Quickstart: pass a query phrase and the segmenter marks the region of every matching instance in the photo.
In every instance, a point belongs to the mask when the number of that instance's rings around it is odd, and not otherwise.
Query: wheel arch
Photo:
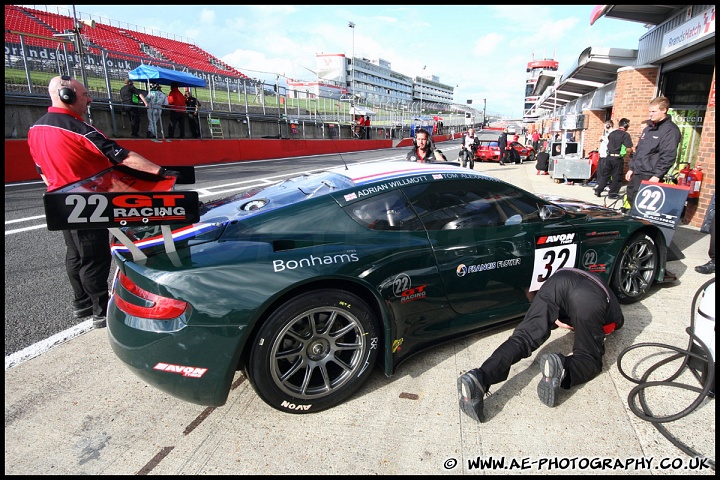
[[[289,300],[302,294],[322,289],[344,290],[356,295],[366,302],[381,323],[378,327],[379,340],[383,348],[378,356],[378,362],[383,361],[387,358],[390,346],[386,345],[386,338],[391,338],[388,334],[391,324],[390,313],[382,308],[382,300],[368,285],[345,278],[324,278],[301,284],[296,285],[285,291],[266,305],[254,323],[252,330],[249,334],[245,343],[245,347],[236,369],[247,369],[252,348],[248,348],[255,340],[259,331],[270,316],[274,312]]]
[[[659,282],[663,280],[665,274],[665,270],[667,259],[667,244],[663,232],[657,227],[651,224],[646,224],[629,234],[627,238],[623,243],[618,250],[618,253],[629,242],[631,238],[637,234],[646,234],[652,238],[655,243],[658,252],[659,262],[658,268],[655,277],[655,282]],[[612,270],[609,273],[608,279],[612,278],[617,268],[619,268],[618,262],[614,262]]]
[[[631,232],[620,246],[618,250],[618,254],[611,270],[608,275],[608,284],[611,285],[618,269],[621,268],[620,253],[629,243],[633,239],[639,236],[647,236],[651,238],[655,246],[658,257],[658,263],[653,280],[648,289],[652,287],[652,283],[661,283],[665,276],[665,269],[667,258],[667,244],[663,232],[657,227],[648,222],[644,225]],[[629,303],[619,297],[620,303]]]

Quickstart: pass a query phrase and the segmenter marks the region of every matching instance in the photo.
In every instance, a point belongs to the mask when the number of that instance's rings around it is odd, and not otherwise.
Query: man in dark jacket
[[[508,152],[507,147],[507,129],[504,129],[498,138],[498,144],[500,156],[500,165],[505,165],[505,160],[507,157]]]
[[[148,104],[145,96],[145,92],[136,88],[132,80],[125,78],[124,85],[120,90],[120,95],[122,103],[123,103],[125,112],[127,112],[130,119],[131,127],[131,137],[139,137],[140,117],[141,119],[140,102],[147,108]]]
[[[629,183],[627,187],[627,199],[631,208],[643,180],[648,180],[652,182],[659,182],[666,174],[675,162],[677,151],[681,138],[681,134],[677,125],[673,123],[672,118],[667,114],[670,104],[668,98],[660,96],[652,100],[649,105],[649,113],[652,124],[644,129],[642,133],[633,157],[629,164],[629,169],[625,177]],[[630,209],[623,208],[623,212]]]
[[[618,300],[598,275],[574,268],[565,268],[559,270],[543,283],[532,302],[528,311],[513,333],[480,367],[469,371],[460,376],[457,381],[461,409],[469,416],[479,422],[484,422],[483,399],[491,386],[507,379],[512,365],[529,356],[550,337],[551,330],[558,327],[572,330],[574,334],[573,354],[565,356],[557,353],[546,353],[539,358],[542,375],[537,391],[539,398],[546,406],[554,407],[560,388],[566,389],[585,383],[598,375],[602,369],[605,336],[624,324],[624,318]]]
[[[610,189],[607,197],[613,199],[619,197],[619,191],[622,184],[624,161],[624,156],[621,155],[622,146],[626,146],[626,156],[632,153],[633,142],[630,136],[627,132],[630,122],[628,118],[621,118],[618,125],[618,128],[610,132],[607,138],[607,157],[600,162],[600,170],[598,173],[598,179],[597,186],[595,190],[595,196],[600,197],[611,178]]]

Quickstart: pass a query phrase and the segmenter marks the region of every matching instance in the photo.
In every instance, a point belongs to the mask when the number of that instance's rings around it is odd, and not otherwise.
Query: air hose
[[[657,430],[675,446],[690,456],[700,458],[707,458],[709,465],[715,471],[715,462],[694,450],[671,434],[662,424],[675,421],[686,416],[696,409],[707,397],[714,398],[715,371],[714,350],[714,277],[699,288],[692,301],[692,325],[685,330],[691,338],[686,350],[671,345],[658,343],[639,343],[626,348],[618,355],[617,364],[620,374],[630,381],[637,384],[628,394],[628,406],[636,416],[651,423]],[[699,393],[697,398],[686,408],[675,414],[662,417],[653,416],[645,397],[645,390],[652,387],[668,387],[684,389]],[[647,369],[640,379],[634,378],[624,372],[621,364],[623,358],[628,352],[643,347],[653,347],[675,352]],[[705,312],[696,310],[700,297],[712,286],[711,294],[702,300],[712,302],[712,333],[705,328],[706,332],[712,334],[713,344],[711,349],[697,333],[695,318],[695,312],[709,319]],[[651,374],[662,366],[681,358],[683,359],[679,368],[665,380],[648,381]],[[682,374],[685,368],[689,369],[703,388],[673,381]],[[642,410],[638,407],[638,400]]]

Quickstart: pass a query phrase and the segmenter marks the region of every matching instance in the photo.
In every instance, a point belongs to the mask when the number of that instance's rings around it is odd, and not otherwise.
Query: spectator
[[[193,138],[200,138],[199,109],[201,103],[192,94],[188,87],[185,91],[185,99],[187,111],[188,121],[190,132]]]
[[[632,153],[633,142],[627,131],[630,121],[626,118],[621,118],[618,124],[618,128],[610,133],[607,138],[607,143],[606,150],[607,154],[606,158],[602,159],[598,171],[598,182],[595,191],[595,196],[600,197],[605,187],[612,178],[607,198],[614,199],[619,198],[619,192],[622,182],[624,163],[624,156]],[[625,153],[621,152],[625,146]]]
[[[540,135],[539,133],[536,129],[532,134],[531,138],[532,140],[532,146],[536,153],[539,151],[539,147]]]
[[[360,115],[357,121],[357,126],[356,124],[355,130],[357,138],[364,138],[365,136],[365,117],[361,115]]]
[[[168,134],[168,138],[175,138],[174,134],[176,127],[179,127],[179,138],[185,138],[185,119],[187,112],[185,98],[179,90],[179,85],[177,82],[173,82],[168,97],[168,102],[170,106],[170,120]]]
[[[500,156],[500,165],[505,165],[505,161],[507,157],[509,152],[508,148],[507,133],[507,129],[504,129],[498,138],[498,144]]]
[[[51,103],[47,113],[33,124],[28,133],[28,144],[38,172],[50,191],[92,176],[115,165],[122,165],[141,171],[166,176],[177,176],[177,172],[168,171],[138,154],[123,147],[83,120],[82,116],[92,101],[87,90],[82,83],[68,76],[56,76],[48,83]],[[107,229],[63,230],[66,247],[65,267],[73,291],[72,310],[74,318],[81,318],[92,315],[94,328],[103,328],[106,323],[106,312],[109,300],[108,281],[111,264],[110,241]]]
[[[429,132],[423,128],[418,128],[415,133],[414,145],[411,151],[407,153],[406,160],[407,161],[422,163],[432,163],[438,161],[448,161],[444,155],[440,150],[435,148],[432,143]]]
[[[519,142],[519,136],[516,132],[516,134],[514,134],[513,138],[513,142]]]
[[[161,119],[163,107],[168,105],[168,99],[162,90],[161,84],[152,84],[147,99],[149,108],[148,109],[148,129],[147,138],[159,138],[157,128],[158,120],[162,129],[162,123]]]
[[[647,180],[654,182],[659,182],[674,164],[681,137],[680,131],[677,125],[673,123],[672,118],[667,114],[670,104],[666,97],[660,96],[651,101],[649,105],[650,120],[653,124],[645,128],[642,133],[633,157],[630,161],[629,168],[625,178],[630,182],[627,187],[627,203],[622,207],[623,212],[628,212],[632,206],[642,181]]]
[[[139,133],[141,114],[140,108],[139,106],[141,101],[147,108],[148,104],[145,96],[145,92],[140,90],[135,87],[133,81],[128,78],[125,78],[124,85],[120,90],[121,101],[124,106],[124,111],[129,115],[131,126],[131,137],[139,137]]]
[[[370,140],[371,136],[370,119],[368,115],[366,115],[364,124],[365,130],[365,138]]]
[[[461,147],[459,155],[463,168],[469,163],[470,169],[474,169],[474,164],[475,154],[480,144],[479,138],[475,136],[475,131],[471,126],[466,133],[461,138]]]
[[[574,331],[573,354],[567,356],[556,353],[546,353],[539,358],[542,375],[537,391],[540,401],[550,407],[555,406],[560,388],[567,389],[591,380],[602,371],[605,336],[624,325],[624,317],[617,298],[608,288],[600,277],[593,273],[573,268],[562,268],[546,280],[533,299],[525,316],[508,339],[497,348],[481,367],[468,371],[457,379],[461,410],[478,422],[484,422],[483,397],[489,393],[490,386],[507,379],[512,365],[529,356],[550,337],[552,329],[559,327]]]
[[[438,127],[438,134],[443,134],[443,129],[444,125],[442,120],[439,120],[437,125]]]

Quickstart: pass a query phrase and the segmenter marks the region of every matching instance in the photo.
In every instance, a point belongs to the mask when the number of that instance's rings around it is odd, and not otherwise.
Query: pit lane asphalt
[[[348,401],[328,411],[305,415],[284,414],[269,407],[259,399],[241,373],[237,373],[227,405],[211,409],[182,402],[142,383],[113,355],[104,329],[91,331],[88,320],[73,326],[77,334],[40,355],[16,364],[5,371],[5,474],[71,474],[75,475],[172,474],[566,474],[570,473],[682,475],[715,473],[671,444],[650,423],[637,417],[628,407],[627,396],[634,385],[620,375],[615,361],[620,351],[639,342],[656,342],[687,348],[692,296],[710,276],[697,274],[692,267],[706,262],[709,237],[694,227],[679,226],[672,240],[682,257],[668,263],[668,268],[680,278],[675,284],[654,286],[646,300],[623,308],[627,325],[607,340],[604,371],[589,383],[560,393],[559,405],[551,409],[539,403],[535,389],[540,376],[535,359],[546,351],[570,352],[573,333],[557,330],[538,351],[512,368],[509,380],[492,388],[492,395],[484,401],[488,422],[479,425],[458,410],[457,375],[480,364],[512,331],[511,325],[445,344],[407,360],[390,379],[377,369],[368,382]],[[475,167],[533,192],[562,195],[597,203],[590,187],[556,184],[547,176],[536,176],[533,164],[501,166],[485,163]],[[664,425],[679,440],[715,460],[715,401],[707,399],[687,417]],[[684,409],[697,396],[692,392],[661,386],[646,395],[655,416],[671,415]],[[626,355],[623,368],[641,375],[640,358],[648,365],[647,352]],[[482,468],[473,464],[479,459],[506,463]],[[676,381],[697,387],[695,378],[686,373]],[[596,459],[616,460],[602,466]],[[454,158],[456,147],[444,147]],[[65,272],[55,271],[58,282]]]

